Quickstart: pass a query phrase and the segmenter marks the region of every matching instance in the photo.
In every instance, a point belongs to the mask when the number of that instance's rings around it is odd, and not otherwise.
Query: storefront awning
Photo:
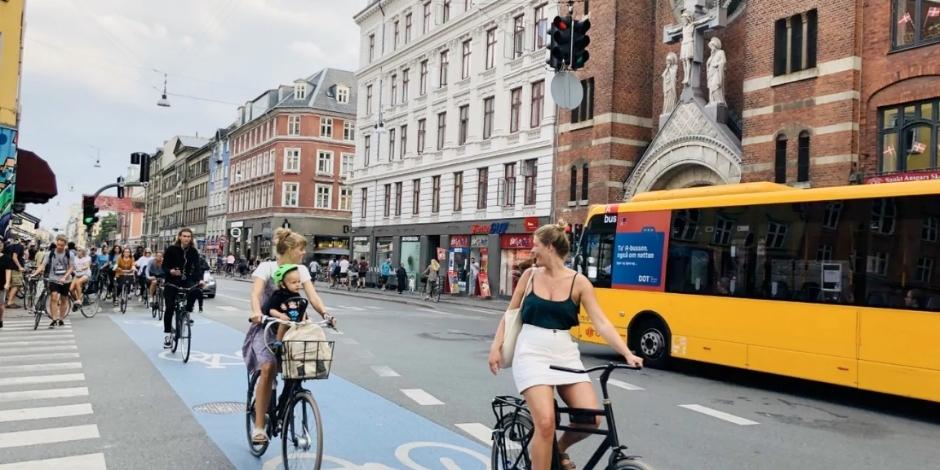
[[[57,195],[56,177],[47,162],[33,152],[18,148],[17,153],[16,174],[15,201],[19,203],[29,203],[44,204]]]
[[[328,248],[314,251],[314,254],[319,255],[335,255],[339,256],[346,255],[346,256],[350,255],[350,251],[348,249],[340,248]]]

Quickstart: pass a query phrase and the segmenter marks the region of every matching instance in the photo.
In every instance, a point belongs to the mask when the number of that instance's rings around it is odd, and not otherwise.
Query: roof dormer
[[[301,79],[299,79],[294,82],[294,100],[303,100],[307,99],[308,85],[306,81]]]
[[[335,99],[340,103],[345,104],[349,103],[349,98],[350,90],[348,86],[342,85],[336,85],[335,90]]]

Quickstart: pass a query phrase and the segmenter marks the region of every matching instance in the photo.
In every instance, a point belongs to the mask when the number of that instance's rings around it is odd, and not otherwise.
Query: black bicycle
[[[163,301],[164,295],[164,283],[163,279],[158,279],[157,284],[152,301],[150,305],[152,316],[155,319],[162,320],[164,307]]]
[[[438,303],[440,300],[442,289],[442,283],[440,278],[436,281],[425,281],[425,289],[428,293],[424,300],[428,300]]]
[[[190,313],[187,309],[187,300],[190,292],[198,290],[198,286],[188,287],[190,288],[182,287],[171,284],[177,291],[176,301],[174,307],[175,319],[175,326],[172,332],[171,352],[176,353],[179,348],[184,363],[187,363],[190,355],[192,323]]]
[[[256,384],[260,376],[260,370],[248,373],[248,384],[246,414],[246,430],[250,451],[254,456],[259,457],[265,453],[272,438],[281,436],[283,469],[309,468],[319,470],[322,464],[323,442],[323,427],[320,412],[313,394],[302,386],[304,380],[325,379],[329,377],[335,351],[333,341],[285,341],[279,346],[274,340],[265,343],[278,360],[278,371],[285,381],[278,398],[276,391],[277,377],[273,382],[271,396],[266,410],[265,429],[267,440],[258,443],[252,438],[256,403],[254,393]],[[311,324],[332,327],[331,320],[295,322],[266,318],[265,338],[275,338],[270,330],[271,326],[281,324],[292,326]],[[288,301],[302,301],[306,305],[307,300],[300,297]]]
[[[604,406],[603,410],[562,407],[556,406],[556,430],[600,435],[605,437],[585,466],[584,470],[591,470],[596,467],[606,452],[610,450],[606,470],[652,470],[653,468],[638,457],[626,454],[627,446],[621,444],[617,431],[613,410],[608,392],[607,382],[614,369],[628,369],[639,370],[639,368],[620,363],[610,363],[584,370],[567,368],[559,366],[550,366],[551,369],[573,373],[588,373],[603,370],[600,379]],[[528,452],[528,446],[533,434],[532,418],[524,400],[514,396],[497,396],[491,404],[496,418],[496,425],[493,430],[492,469],[525,470],[531,468]],[[603,416],[606,420],[606,429],[588,429],[561,424],[562,414],[567,414],[571,423],[573,417],[590,417]],[[552,470],[558,470],[562,468],[556,439],[553,444]]]

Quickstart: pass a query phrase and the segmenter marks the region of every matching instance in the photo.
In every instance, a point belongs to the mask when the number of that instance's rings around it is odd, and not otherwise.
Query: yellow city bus
[[[660,366],[673,357],[754,370],[940,402],[940,181],[915,182],[802,189],[770,183],[753,183],[650,192],[635,196],[630,202],[592,207],[585,223],[575,259],[576,268],[593,282],[602,308],[631,347],[651,366]],[[580,326],[571,332],[581,342],[604,343],[582,310]]]

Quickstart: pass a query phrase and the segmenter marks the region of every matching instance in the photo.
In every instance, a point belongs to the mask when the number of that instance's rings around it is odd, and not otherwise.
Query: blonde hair
[[[279,228],[274,231],[272,240],[275,245],[276,252],[281,257],[291,250],[300,247],[306,247],[307,241],[303,236],[286,228]]]
[[[560,258],[565,258],[570,251],[570,243],[565,232],[566,224],[561,221],[555,224],[544,225],[538,228],[534,234],[541,244],[548,246],[552,246]]]

